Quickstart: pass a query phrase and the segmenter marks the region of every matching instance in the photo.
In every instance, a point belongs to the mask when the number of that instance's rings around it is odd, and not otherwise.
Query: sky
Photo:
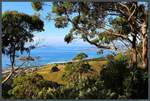
[[[58,44],[58,46],[67,45],[67,44],[68,43],[64,42],[64,37],[69,31],[71,27],[72,26],[69,26],[65,28],[61,29],[55,28],[54,21],[47,21],[45,18],[47,14],[48,13],[46,12],[51,10],[51,4],[48,6],[49,5],[43,6],[43,10],[40,11],[41,15],[41,17],[40,17],[44,22],[44,27],[45,31],[36,33],[33,35],[35,35],[34,40],[35,40],[34,43],[40,42],[40,45],[53,45],[57,46]],[[33,15],[36,11],[33,10],[31,4],[31,2],[2,2],[2,12],[15,10],[19,12],[31,15]],[[82,42],[82,45],[86,45],[88,46],[90,45],[86,42],[84,42],[80,39],[77,39],[75,40],[70,44],[67,46],[71,46],[73,45],[78,46],[78,45],[80,46]]]

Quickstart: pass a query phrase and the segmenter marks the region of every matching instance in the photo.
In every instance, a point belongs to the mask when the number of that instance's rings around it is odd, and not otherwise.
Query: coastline
[[[65,61],[51,62],[43,65],[28,67],[19,67],[21,68],[15,67],[15,69],[20,70],[31,70],[43,68],[44,66],[58,64],[59,65],[63,65],[73,63],[78,61],[69,60],[71,61]],[[105,57],[100,57],[98,58],[87,58],[81,61],[101,61],[105,59]],[[9,67],[5,69],[2,69],[2,74],[5,74],[10,72],[11,70],[11,68]]]

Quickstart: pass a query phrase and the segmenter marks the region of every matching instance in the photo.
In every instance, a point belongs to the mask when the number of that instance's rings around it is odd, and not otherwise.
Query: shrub
[[[13,88],[9,85],[5,84],[5,86],[3,83],[2,88],[2,96],[5,100],[6,99],[11,97],[8,92],[11,88],[12,89]]]
[[[147,71],[143,71],[143,70],[137,67],[134,67],[130,72],[129,76],[127,77],[126,78],[124,82],[124,85],[126,89],[125,90],[124,94],[127,98],[134,99],[147,99],[148,97],[148,73]]]
[[[82,52],[78,54],[72,59],[75,60],[82,60],[88,57],[88,55]]]
[[[88,62],[83,62],[85,63],[82,63],[79,69],[79,72],[82,73],[86,73],[90,71],[91,69],[92,71],[91,67]]]
[[[71,86],[73,86],[71,87],[75,89],[78,95],[75,97],[78,99],[100,99],[105,98],[104,88],[103,81],[100,80],[99,77],[95,76],[88,77],[82,76],[80,76],[80,79],[76,81],[75,80]]]
[[[129,69],[127,69],[127,65],[129,64],[126,63],[126,59],[125,59],[121,57],[125,57],[121,55],[121,56],[119,55],[117,59],[115,59],[111,57],[112,58],[111,62],[109,59],[108,61],[104,68],[101,72],[101,78],[104,82],[105,87],[106,89],[110,89],[112,93],[113,92],[117,92],[115,93],[120,94],[122,93],[124,89],[123,88],[123,82],[125,78],[129,75]]]
[[[127,62],[127,58],[128,60],[127,56],[126,56],[121,53],[117,54],[115,57],[114,55],[114,60],[117,61]]]
[[[55,64],[52,66],[50,73],[51,72],[55,72],[59,71],[59,68],[57,66],[59,65]]]
[[[81,75],[83,73],[87,73],[91,71],[92,70],[88,62],[84,62],[80,61],[75,63],[70,64],[66,64],[65,69],[65,71],[62,77],[62,79],[70,80],[73,81],[71,80],[76,80],[80,77],[78,76]]]
[[[119,99],[143,99],[148,98],[148,75],[147,71],[144,71],[139,68],[140,67],[135,67],[127,68],[128,66],[128,62],[126,56],[122,55],[123,54],[119,54],[113,58],[112,56],[110,61],[109,59],[107,62],[107,63],[101,72],[101,76],[100,77],[103,82],[104,80],[104,88],[105,94],[104,92],[105,98],[109,98],[114,99],[112,98]]]
[[[81,76],[79,77],[80,79],[72,81],[69,85],[65,86],[58,90],[53,92],[54,97],[55,96],[54,98],[69,99],[92,99],[105,98],[103,86],[103,82],[101,81],[100,80],[98,77],[87,77]]]
[[[19,99],[36,99],[42,97],[40,96],[39,95],[39,91],[40,93],[44,89],[48,90],[49,88],[54,89],[58,89],[58,88],[60,85],[56,83],[49,81],[45,81],[41,75],[35,74],[27,74],[29,75],[19,76],[14,78],[13,81],[12,88],[9,92],[9,94],[10,94],[12,98]],[[44,93],[43,91],[42,93]]]

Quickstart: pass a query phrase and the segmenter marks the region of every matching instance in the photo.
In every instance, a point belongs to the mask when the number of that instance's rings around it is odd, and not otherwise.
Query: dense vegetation
[[[66,64],[64,74],[61,79],[69,82],[66,84],[59,84],[50,81],[44,80],[42,76],[38,74],[23,74],[18,76],[14,78],[10,87],[4,90],[6,92],[3,92],[3,97],[9,98],[28,99],[98,99],[98,98],[102,99],[106,98],[113,99],[125,99],[129,98],[132,99],[136,99],[138,98],[143,99],[148,97],[148,73],[137,67],[129,68],[128,67],[128,61],[127,57],[121,54],[119,54],[115,56],[108,56],[107,59],[107,63],[101,68],[103,68],[99,73],[99,75],[91,75],[92,70],[90,65],[86,62],[79,61],[74,63],[68,64]]]
[[[19,75],[14,74],[12,78],[9,83],[3,83],[3,87],[2,94],[4,98],[21,99],[148,99],[148,50],[147,25],[148,27],[147,18],[147,10],[146,5],[136,2],[116,2],[112,3],[108,2],[65,2],[60,1],[56,2],[53,2],[52,9],[53,19],[51,16],[47,16],[50,20],[54,20],[56,28],[64,28],[71,23],[72,27],[69,33],[65,36],[64,40],[69,43],[75,38],[79,36],[83,40],[95,46],[100,49],[106,49],[115,50],[117,54],[111,55],[105,57],[105,63],[99,67],[102,69],[97,72],[90,63],[92,61],[85,61],[88,55],[82,52],[78,54],[73,58],[71,62],[63,64],[63,70],[56,64],[52,65],[48,71],[49,74],[55,74],[61,71],[62,75],[60,79],[67,82],[58,84],[58,82],[54,82],[49,80],[44,79],[44,75],[43,75],[36,71],[36,72],[29,73],[24,71]],[[14,65],[15,61],[16,51],[24,52],[25,50],[29,51],[31,47],[25,47],[25,42],[31,42],[33,37],[33,31],[42,31],[44,26],[42,21],[36,16],[31,16],[13,11],[14,12],[7,12],[3,14],[2,19],[3,29],[2,27],[3,37],[3,53],[9,55],[12,65],[12,70],[14,69]],[[44,3],[39,2],[33,2],[32,6],[34,10],[38,11],[42,10],[42,6],[44,6]],[[118,41],[124,44],[121,47],[122,48],[126,46],[126,52],[119,51],[119,47],[117,45]],[[22,41],[18,41],[18,37],[22,37]],[[10,23],[12,30],[8,30],[10,27]],[[12,16],[12,18],[8,17]],[[54,79],[57,77],[53,77]]]
[[[48,81],[45,81],[41,75],[35,74],[26,74],[28,75],[23,74],[23,75],[18,76],[14,78],[12,82],[13,82],[11,86],[11,88],[12,89],[8,90],[8,95],[11,97],[9,98],[25,99],[34,99],[41,98],[43,97],[42,93],[46,90],[58,89],[58,88],[60,85],[56,83]],[[8,97],[6,96],[4,95],[4,97]]]

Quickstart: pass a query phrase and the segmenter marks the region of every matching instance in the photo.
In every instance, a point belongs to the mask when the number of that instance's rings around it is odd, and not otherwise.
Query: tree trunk
[[[137,53],[135,48],[132,48],[132,62],[133,66],[136,66],[137,64]]]
[[[136,66],[137,64],[137,57],[136,44],[136,36],[135,35],[131,37],[133,37],[133,38],[131,50],[132,52],[132,58],[131,56],[132,62],[132,66]]]
[[[14,69],[15,57],[15,46],[13,46],[12,49],[12,54],[10,54],[11,69],[12,73],[14,73]]]
[[[10,71],[9,75],[2,81],[2,85],[6,85],[5,84],[10,85],[10,83],[8,82],[12,82],[11,81],[14,73],[11,71]],[[8,84],[8,83],[9,83],[9,84]]]
[[[145,21],[142,23],[141,29],[142,37],[142,68],[144,69],[148,69],[148,44],[147,31],[147,25]]]

